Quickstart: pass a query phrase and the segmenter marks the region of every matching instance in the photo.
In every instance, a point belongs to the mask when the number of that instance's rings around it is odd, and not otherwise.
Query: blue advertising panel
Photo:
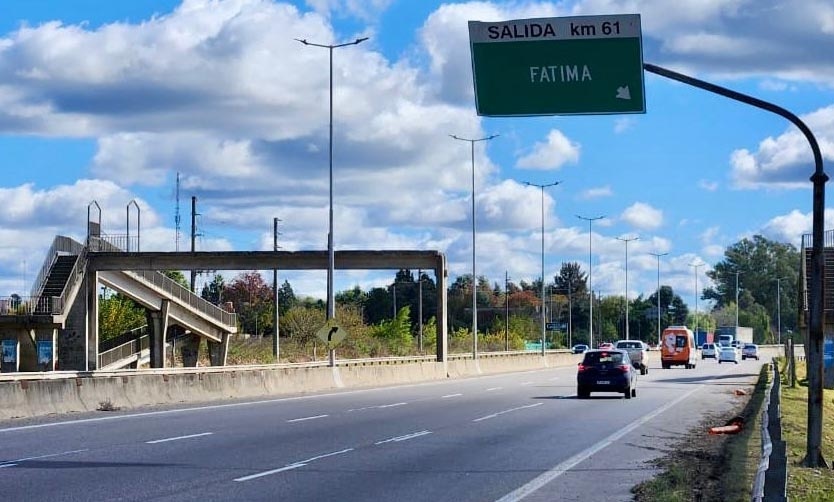
[[[53,342],[48,340],[47,341],[41,340],[37,342],[38,365],[51,365],[53,358]]]
[[[824,369],[828,370],[834,366],[834,339],[827,337],[824,339],[823,354]]]
[[[17,348],[18,340],[2,340],[2,362],[7,363],[17,363]]]

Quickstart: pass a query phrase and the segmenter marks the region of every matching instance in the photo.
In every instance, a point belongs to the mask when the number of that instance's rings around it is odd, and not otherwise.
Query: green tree
[[[109,295],[105,294],[100,296],[99,305],[99,333],[102,341],[110,339],[147,324],[145,313],[145,309],[138,305],[131,299],[120,294]]]
[[[211,282],[204,285],[201,291],[200,297],[218,306],[223,300],[223,291],[225,287],[225,281],[221,274],[215,274]]]
[[[736,294],[736,273],[738,273],[739,317],[740,324],[743,310],[751,310],[747,323],[760,316],[760,312],[755,306],[761,306],[768,315],[770,320],[767,327],[763,327],[761,333],[753,335],[759,338],[770,337],[772,333],[778,331],[777,320],[777,312],[781,312],[782,330],[791,329],[796,331],[799,294],[799,277],[800,253],[792,244],[773,241],[758,234],[750,238],[746,238],[728,247],[725,251],[725,258],[714,266],[713,270],[708,271],[707,275],[713,282],[715,286],[703,290],[702,298],[715,301],[715,309],[720,309],[735,302]],[[780,278],[778,289],[776,280]],[[752,324],[741,324],[747,326]]]
[[[182,271],[176,270],[165,270],[161,272],[169,278],[173,280],[185,288],[190,290],[190,285],[188,280],[185,276]]]

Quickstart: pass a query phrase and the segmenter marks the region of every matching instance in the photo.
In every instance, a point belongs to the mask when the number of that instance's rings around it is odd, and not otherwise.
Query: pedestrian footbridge
[[[165,340],[177,335],[184,366],[196,366],[199,345],[205,338],[212,365],[224,365],[229,335],[237,332],[237,316],[203,299],[157,270],[94,270],[90,266],[98,255],[114,256],[126,251],[98,235],[89,236],[86,246],[69,237],[57,236],[49,250],[29,297],[15,297],[0,299],[0,338],[4,347],[3,371],[86,370],[123,368],[149,362],[151,367],[162,368],[166,365]],[[99,313],[99,289],[102,285],[131,299],[146,310],[147,324],[143,329],[128,333],[111,341],[101,342],[98,329]]]

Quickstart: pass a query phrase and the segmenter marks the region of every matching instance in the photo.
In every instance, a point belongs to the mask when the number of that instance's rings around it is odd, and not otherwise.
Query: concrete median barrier
[[[507,372],[534,370],[573,365],[582,357],[564,352],[553,352],[544,357],[537,353],[483,353],[477,360],[464,356],[454,356],[445,363],[422,359],[340,361],[334,369],[320,362],[307,365],[278,365],[196,368],[181,368],[87,372],[62,372],[38,374],[5,374],[0,377],[0,420],[79,412],[106,411],[164,404],[194,403],[228,399],[241,399],[300,394],[342,389],[406,384]]]

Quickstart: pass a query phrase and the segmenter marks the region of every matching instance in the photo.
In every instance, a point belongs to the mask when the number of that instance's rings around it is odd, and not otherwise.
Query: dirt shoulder
[[[652,462],[662,473],[653,479],[638,485],[633,489],[636,502],[688,501],[749,501],[753,478],[758,462],[758,452],[761,439],[758,418],[763,400],[767,377],[760,377],[757,386],[747,388],[753,391],[737,400],[729,410],[710,414],[697,426],[691,429],[663,456]],[[717,435],[709,434],[710,427],[723,425],[738,417],[743,420],[744,426],[741,433],[732,435]]]

